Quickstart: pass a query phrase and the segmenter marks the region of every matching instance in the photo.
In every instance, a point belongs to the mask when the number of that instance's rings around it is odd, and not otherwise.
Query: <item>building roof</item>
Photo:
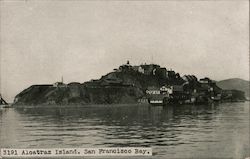
[[[173,91],[178,92],[182,92],[183,90],[183,86],[181,85],[173,85]]]
[[[193,81],[197,81],[197,80],[196,76],[192,75],[185,75],[181,78],[184,79],[184,80],[189,82]]]

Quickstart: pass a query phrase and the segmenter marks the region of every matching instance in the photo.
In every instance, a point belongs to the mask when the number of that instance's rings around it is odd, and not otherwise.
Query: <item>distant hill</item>
[[[240,90],[245,92],[245,96],[249,98],[249,81],[243,80],[244,79],[234,78],[230,78],[232,79],[228,79],[220,81],[219,81],[216,83],[220,88],[225,89],[233,89]]]

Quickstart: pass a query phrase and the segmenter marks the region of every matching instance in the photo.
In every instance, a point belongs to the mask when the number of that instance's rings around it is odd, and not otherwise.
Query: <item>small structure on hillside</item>
[[[160,68],[160,66],[155,64],[144,64],[146,65],[141,65],[142,69],[144,70],[144,74],[147,75],[155,75],[155,71]]]
[[[61,82],[57,82],[53,84],[53,87],[58,87],[56,88],[61,87],[67,87],[67,84],[65,84]]]
[[[124,72],[128,71],[132,69],[132,66],[131,66],[129,61],[127,61],[127,63],[118,67],[120,68],[116,71],[120,72]]]
[[[61,82],[57,82],[53,84],[53,87],[58,87],[56,88],[61,87],[59,88],[68,87],[66,86],[68,85],[63,83],[63,78],[62,76]]]

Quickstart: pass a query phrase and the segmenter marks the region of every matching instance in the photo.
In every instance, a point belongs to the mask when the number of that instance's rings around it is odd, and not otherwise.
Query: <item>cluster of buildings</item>
[[[176,72],[171,69],[167,69],[156,64],[142,64],[138,66],[131,66],[128,60],[127,63],[118,67],[118,68],[97,80],[93,80],[83,83],[74,82],[67,84],[63,83],[63,77],[61,82],[57,82],[52,85],[35,85],[32,87],[36,87],[40,90],[48,88],[57,88],[55,90],[61,91],[62,90],[70,90],[70,97],[82,97],[82,94],[92,94],[89,92],[101,92],[101,90],[107,90],[104,91],[106,96],[110,96],[108,90],[117,91],[115,90],[125,91],[118,93],[137,98],[139,103],[163,104],[170,103],[186,104],[191,103],[206,103],[224,101],[244,100],[245,97],[244,92],[236,90],[223,90],[216,85],[216,82],[206,77],[199,80],[195,75],[185,75],[181,77],[179,73]],[[31,89],[27,89],[20,94],[24,94]],[[18,101],[19,94],[15,100]],[[103,89],[108,88],[110,89]]]
[[[138,66],[134,66],[130,65],[129,61],[127,61],[127,63],[123,65],[119,66],[119,68],[118,69],[114,69],[115,72],[123,72],[134,71],[140,73],[144,75],[148,75],[148,76],[152,75],[155,76],[159,76],[163,78],[172,78],[176,76],[179,76],[179,74],[177,74],[172,70],[167,70],[167,69],[156,64],[145,64],[147,63]]]
[[[186,103],[205,103],[222,101],[244,100],[244,92],[236,90],[223,90],[215,84],[216,82],[206,77],[198,80],[197,76],[191,75],[185,75],[181,77],[180,74],[172,70],[168,70],[155,64],[144,64],[137,66],[131,66],[128,60],[125,65],[120,65],[119,69],[115,69],[116,72],[129,72],[134,71],[143,75],[148,76],[156,76],[159,82],[159,86],[154,86],[150,85],[146,88],[145,92],[145,96],[139,99],[139,102],[145,102],[147,98],[147,102],[152,103],[160,104],[166,102],[183,104]]]
[[[193,75],[186,75],[182,77],[183,81],[182,84],[177,85],[175,84],[170,84],[159,87],[149,87],[146,91],[146,95],[149,100],[147,101],[150,102],[155,102],[155,100],[159,103],[165,103],[163,102],[174,103],[182,104],[195,103],[207,103],[215,101],[220,101],[222,96],[222,89],[217,86],[216,83],[208,78],[204,78],[199,80]]]

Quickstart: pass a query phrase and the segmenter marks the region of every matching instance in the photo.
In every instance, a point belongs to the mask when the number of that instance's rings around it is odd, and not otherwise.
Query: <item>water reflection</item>
[[[82,107],[36,107],[37,108],[26,107],[16,108],[15,111],[19,113],[23,117],[28,117],[38,121],[45,121],[51,120],[55,122],[72,121],[87,119],[101,120],[105,125],[111,125],[115,124],[128,126],[129,125],[139,124],[148,125],[162,124],[164,122],[169,122],[174,119],[178,120],[183,118],[198,119],[204,115],[208,120],[216,111],[216,106],[208,106],[210,105],[202,106],[191,105],[173,106],[163,107],[159,106],[155,107],[147,105],[131,106],[104,106]]]
[[[179,106],[157,107],[146,105],[133,105],[121,106],[117,105],[109,106],[68,107],[38,107],[34,108],[28,107],[21,107],[13,109],[0,109],[0,116],[1,127],[0,134],[0,147],[21,147],[38,147],[98,147],[121,146],[139,146],[152,147],[157,152],[157,156],[170,157],[185,157],[189,156],[193,157],[193,152],[198,152],[198,158],[209,155],[211,151],[215,151],[215,155],[222,155],[231,157],[236,155],[231,151],[228,152],[221,148],[222,145],[231,145],[231,150],[234,150],[234,146],[239,138],[236,137],[234,142],[231,138],[236,136],[235,131],[240,131],[244,137],[249,137],[249,108],[246,102],[237,104],[207,105],[187,105]],[[249,151],[245,149],[250,147],[244,139],[243,142],[247,144],[242,149],[240,155],[246,155]],[[220,152],[216,152],[217,149],[224,150]]]

